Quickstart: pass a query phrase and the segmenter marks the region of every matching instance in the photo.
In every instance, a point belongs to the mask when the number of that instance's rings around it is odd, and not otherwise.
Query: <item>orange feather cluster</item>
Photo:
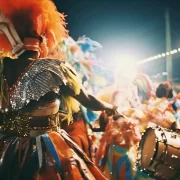
[[[128,146],[136,144],[140,139],[140,135],[138,132],[136,123],[129,119],[128,119],[121,118],[116,121],[113,121],[107,125],[104,136],[102,139],[102,140],[104,139],[107,143],[108,144],[114,144],[120,146],[125,144]]]
[[[110,122],[106,127],[105,133],[102,136],[100,140],[100,143],[99,148],[96,155],[96,165],[98,165],[100,158],[105,156],[106,151],[110,145],[116,145],[122,148],[129,149],[140,141],[141,137],[139,130],[135,121],[131,119],[119,118],[118,120]]]
[[[4,13],[7,18],[11,21],[15,28],[22,41],[25,37],[29,37],[40,36],[45,37],[47,41],[47,47],[50,49],[54,48],[57,44],[63,37],[67,37],[68,32],[65,27],[66,26],[65,17],[64,15],[58,12],[56,7],[52,1],[50,0],[0,0],[0,11]],[[1,50],[3,48],[5,52],[9,51],[11,48],[11,46],[8,41],[4,34],[0,34],[0,46]]]

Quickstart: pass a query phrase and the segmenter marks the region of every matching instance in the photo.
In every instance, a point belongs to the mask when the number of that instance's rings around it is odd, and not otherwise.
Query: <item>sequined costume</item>
[[[57,111],[57,107],[59,108],[60,103],[57,99],[59,95],[60,85],[66,82],[66,79],[60,67],[62,62],[58,60],[38,59],[32,62],[13,87],[8,87],[6,80],[4,78],[4,85],[6,86],[5,97],[9,97],[8,103],[2,103],[1,112],[1,156],[0,177],[6,179],[13,179],[14,178],[21,179],[25,178],[28,172],[29,179],[35,179],[39,178],[46,179],[51,176],[58,179],[93,179],[100,178],[105,179],[87,156],[59,126],[60,122]],[[52,112],[48,115],[41,116],[43,110],[46,110],[46,114]],[[89,172],[93,169],[93,173]]]
[[[6,1],[0,0],[0,32],[4,32],[0,36],[0,46],[3,50],[3,57],[0,64],[0,106],[1,104],[0,118],[0,180],[33,180],[52,180],[63,179],[67,180],[86,179],[92,180],[95,179],[107,179],[90,160],[75,142],[60,126],[63,119],[66,119],[69,124],[72,120],[72,114],[78,110],[73,97],[88,106],[92,106],[93,101],[98,104],[97,109],[111,109],[110,105],[102,106],[93,96],[86,96],[94,99],[91,103],[84,101],[86,94],[83,94],[81,82],[73,68],[66,63],[61,59],[49,59],[48,54],[49,50],[54,48],[61,38],[67,36],[67,32],[63,15],[56,11],[56,8],[51,0],[28,0]],[[60,117],[58,113],[59,109],[65,109],[68,113],[66,117]]]

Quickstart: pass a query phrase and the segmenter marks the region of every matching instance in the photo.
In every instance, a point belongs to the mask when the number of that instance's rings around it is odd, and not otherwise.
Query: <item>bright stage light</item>
[[[119,85],[119,83],[122,84],[126,84],[132,82],[136,76],[137,72],[136,61],[137,61],[135,56],[132,55],[132,56],[128,54],[119,54],[121,55],[117,56],[117,60],[115,62],[115,80]]]
[[[174,49],[174,53],[177,53],[178,52],[177,49]]]
[[[141,64],[145,63],[149,61],[155,60],[159,58],[161,58],[167,56],[171,54],[172,55],[177,53],[180,52],[180,48],[172,50],[169,52],[168,52],[160,54],[157,55],[146,59],[141,61],[138,61],[137,64]]]

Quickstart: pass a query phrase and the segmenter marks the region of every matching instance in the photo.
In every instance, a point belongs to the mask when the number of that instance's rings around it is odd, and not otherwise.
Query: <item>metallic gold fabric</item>
[[[31,130],[49,130],[49,129],[57,131],[57,129],[60,125],[59,124],[59,118],[58,114],[55,114],[47,116],[27,116],[12,112],[8,112],[3,114],[3,123],[1,127],[1,131],[8,132],[20,137],[24,136],[28,136]]]

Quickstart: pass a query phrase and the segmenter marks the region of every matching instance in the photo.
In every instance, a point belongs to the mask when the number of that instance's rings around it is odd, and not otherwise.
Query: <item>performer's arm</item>
[[[60,88],[63,88],[63,91],[67,91],[65,92],[67,93],[73,97],[80,103],[87,108],[92,110],[95,111],[102,111],[104,110],[110,115],[114,114],[116,111],[116,107],[111,104],[107,103],[103,101],[102,101],[91,94],[83,87],[81,89],[79,95],[74,95],[73,91],[67,86],[64,86]]]
[[[79,95],[74,96],[74,98],[78,101],[84,106],[87,108],[88,108],[95,111],[108,110],[113,110],[114,108],[114,106],[110,104],[103,101],[102,101],[91,94],[88,93],[87,90],[86,91],[84,87],[82,87]]]

